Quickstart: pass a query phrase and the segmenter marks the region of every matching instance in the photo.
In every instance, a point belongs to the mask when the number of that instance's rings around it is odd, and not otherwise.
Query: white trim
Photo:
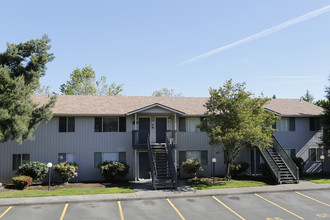
[[[127,113],[127,115],[131,115],[151,108],[158,107],[168,110],[172,112],[180,114],[185,115],[185,113],[169,107],[162,105],[158,103],[157,103],[141,108]]]

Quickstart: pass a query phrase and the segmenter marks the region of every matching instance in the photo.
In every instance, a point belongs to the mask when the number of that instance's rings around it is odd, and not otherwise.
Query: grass
[[[330,183],[330,175],[329,173],[325,173],[323,174],[317,174],[309,175],[305,175],[300,179],[304,180],[320,184],[329,183]]]
[[[257,186],[265,186],[268,184],[262,181],[250,180],[235,180],[227,181],[222,178],[215,177],[215,182],[213,185],[213,179],[211,178],[201,178],[196,180],[192,179],[188,180],[188,184],[195,189],[199,190],[208,189],[228,188],[250,187]]]
[[[46,190],[47,187],[43,186],[38,189],[33,189],[19,190],[7,189],[0,192],[0,198],[5,198],[28,197],[34,197],[53,196],[76,195],[100,194],[126,193],[133,193],[134,191],[131,186],[127,185],[123,186],[116,186],[110,187],[105,185],[99,184],[100,186],[97,188],[94,183],[92,186],[88,187],[88,184],[81,185],[79,188],[77,185],[73,185],[69,184],[67,187],[62,185],[56,186],[52,186],[50,191]]]

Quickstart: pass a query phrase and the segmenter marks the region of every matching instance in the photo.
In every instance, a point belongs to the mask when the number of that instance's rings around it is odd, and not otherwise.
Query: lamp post
[[[325,157],[324,155],[321,155],[320,158],[322,165],[321,164],[322,168],[322,174],[323,172],[323,164]]]
[[[213,180],[213,184],[214,184],[215,170],[215,168],[216,158],[212,158],[212,167],[213,173],[212,171]]]
[[[48,164],[47,162],[47,166],[49,169],[49,180],[48,187],[48,191],[50,191],[50,187],[51,177],[51,168],[53,165],[50,161]]]

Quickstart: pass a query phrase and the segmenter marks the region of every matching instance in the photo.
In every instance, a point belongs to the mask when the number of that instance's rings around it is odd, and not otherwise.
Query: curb
[[[264,189],[266,190],[256,190],[245,192],[230,192],[208,193],[204,193],[203,190],[193,192],[193,193],[186,194],[186,192],[182,194],[171,195],[155,196],[137,196],[135,193],[123,194],[123,198],[118,197],[101,199],[75,199],[77,200],[72,199],[57,201],[30,202],[13,202],[3,203],[0,198],[0,207],[7,206],[21,206],[40,205],[59,204],[72,203],[76,204],[79,203],[100,202],[123,201],[142,200],[146,200],[155,199],[153,200],[162,199],[181,198],[202,197],[219,196],[238,195],[242,195],[260,193],[273,193],[284,192],[305,191],[326,190],[330,190],[330,187],[322,187],[318,188],[294,189],[288,189],[270,190]],[[34,199],[43,197],[21,197],[24,198],[30,198]],[[128,197],[125,195],[131,195],[135,194],[135,197]],[[102,195],[110,195],[108,194],[99,194]],[[53,197],[56,198],[56,196]]]

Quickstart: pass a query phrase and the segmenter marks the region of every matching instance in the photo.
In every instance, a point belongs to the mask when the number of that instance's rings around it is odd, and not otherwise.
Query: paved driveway
[[[321,191],[306,191],[292,192],[272,193],[250,194],[219,196],[209,196],[165,199],[143,200],[130,200],[106,202],[78,203],[22,206],[12,206],[0,207],[0,219],[32,219],[36,220],[41,219],[77,219],[81,220],[86,219],[117,219],[121,220],[126,219],[190,219],[248,219],[255,220],[262,219],[266,220],[303,219],[330,219],[330,190],[323,190]]]

